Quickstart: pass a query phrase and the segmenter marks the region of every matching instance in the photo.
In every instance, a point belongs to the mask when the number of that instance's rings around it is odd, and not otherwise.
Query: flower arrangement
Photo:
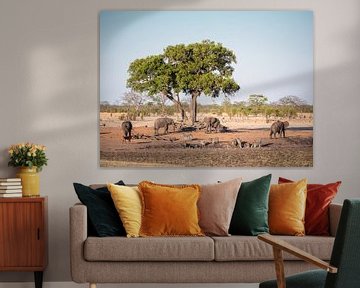
[[[38,172],[40,172],[43,166],[47,165],[48,160],[45,153],[46,147],[43,145],[39,145],[31,143],[21,143],[19,144],[11,145],[8,150],[10,157],[10,161],[8,162],[8,166],[21,167],[21,166],[26,167],[36,167]]]

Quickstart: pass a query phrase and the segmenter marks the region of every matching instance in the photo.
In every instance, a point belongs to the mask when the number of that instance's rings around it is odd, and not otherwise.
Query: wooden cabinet
[[[42,276],[47,264],[47,197],[36,197],[32,198],[4,198],[0,199],[0,271],[33,271],[35,275],[35,287],[38,288],[42,287]]]

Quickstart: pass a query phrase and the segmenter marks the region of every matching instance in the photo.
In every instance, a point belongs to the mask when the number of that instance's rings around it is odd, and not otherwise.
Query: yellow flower
[[[38,145],[37,148],[38,149],[42,151],[45,151],[46,150],[46,146],[42,145]]]
[[[16,167],[22,164],[26,163],[25,166],[29,166],[34,164],[34,162],[38,164],[38,168],[42,169],[42,166],[47,165],[47,160],[45,153],[41,152],[45,149],[45,146],[36,144],[29,142],[25,142],[12,145],[8,148],[8,152],[10,156],[9,166],[14,166]]]

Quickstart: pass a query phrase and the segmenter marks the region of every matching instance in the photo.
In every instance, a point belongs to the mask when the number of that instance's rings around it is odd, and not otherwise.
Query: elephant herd
[[[171,125],[174,133],[175,132],[177,125],[172,118],[163,117],[161,118],[157,118],[154,122],[154,135],[159,135],[159,129],[163,129],[163,133],[167,134]],[[202,126],[203,128],[206,127],[206,133],[212,133],[212,131],[219,132],[224,132],[228,129],[221,124],[219,119],[215,117],[206,117],[203,119]],[[278,133],[280,137],[285,137],[285,130],[289,125],[288,121],[283,122],[278,120],[273,123],[270,128],[270,138],[275,137]],[[121,126],[123,133],[123,137],[124,141],[131,141],[131,134],[133,127],[131,121],[124,121]]]

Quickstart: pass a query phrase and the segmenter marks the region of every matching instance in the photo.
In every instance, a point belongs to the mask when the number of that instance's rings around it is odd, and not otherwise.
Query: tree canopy
[[[278,102],[280,105],[295,106],[302,106],[307,105],[306,101],[297,96],[293,96],[289,95],[291,96],[285,96],[278,100]]]
[[[129,74],[127,86],[133,90],[139,92],[146,92],[149,96],[161,93],[176,104],[181,111],[184,119],[185,112],[179,97],[180,93],[191,95],[191,119],[193,124],[196,120],[197,108],[197,97],[203,94],[212,97],[219,97],[220,94],[231,95],[241,88],[232,77],[234,69],[231,65],[237,62],[234,52],[225,47],[220,43],[216,43],[209,40],[205,40],[201,42],[189,44],[180,44],[166,47],[163,54],[150,56],[143,58],[134,60],[130,65],[128,70]]]
[[[268,102],[268,98],[265,96],[264,95],[252,94],[253,95],[249,95],[248,100],[249,104],[253,106],[260,106],[266,104]]]

